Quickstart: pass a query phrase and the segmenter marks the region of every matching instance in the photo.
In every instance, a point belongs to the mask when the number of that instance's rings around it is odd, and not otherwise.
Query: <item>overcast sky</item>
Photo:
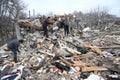
[[[103,7],[107,8],[109,11],[109,13],[111,13],[120,17],[120,0],[23,0],[23,1],[27,6],[27,11],[26,9],[27,13],[30,9],[32,15],[33,9],[35,10],[35,14],[39,13],[42,14],[47,14],[51,12],[55,14],[58,14],[71,13],[75,11],[81,11],[85,13],[90,11],[90,10],[94,9],[99,6],[100,7],[102,8]]]

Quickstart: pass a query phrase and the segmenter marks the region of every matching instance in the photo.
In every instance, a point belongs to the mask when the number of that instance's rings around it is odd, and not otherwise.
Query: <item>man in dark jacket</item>
[[[67,19],[65,19],[63,20],[64,30],[64,34],[67,35],[69,34],[69,24]]]
[[[43,23],[44,36],[48,37],[48,31],[47,26],[50,24],[52,24],[52,22],[50,22],[50,17],[49,17],[46,19],[45,20]]]
[[[21,38],[20,40],[14,39],[16,40],[13,40],[9,42],[8,43],[7,45],[8,49],[12,51],[13,53],[14,61],[17,62],[17,51],[20,55],[20,52],[18,48],[19,48],[20,44],[24,42]]]

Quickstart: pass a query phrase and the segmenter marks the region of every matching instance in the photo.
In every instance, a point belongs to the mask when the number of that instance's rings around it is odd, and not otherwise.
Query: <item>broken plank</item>
[[[120,46],[110,46],[108,47],[98,47],[101,49],[120,49]]]
[[[73,63],[73,66],[86,66],[86,63],[85,63],[81,61],[73,61],[74,65]]]
[[[56,55],[48,52],[41,51],[39,50],[41,53],[46,54],[53,57]]]
[[[81,54],[81,52],[76,51],[78,50],[74,50],[72,49],[67,47],[66,50],[71,53],[74,54]]]
[[[61,60],[67,64],[67,65],[72,66],[72,63],[69,62],[61,57],[60,56],[60,60]]]
[[[98,54],[102,54],[102,52],[98,47],[94,46],[92,46],[91,49],[92,52],[94,52]]]
[[[62,48],[62,46],[60,42],[60,40],[57,40],[58,43],[60,48]]]
[[[101,71],[106,70],[108,69],[104,67],[92,66],[90,67],[84,67],[82,68],[82,72],[86,72],[95,71]]]

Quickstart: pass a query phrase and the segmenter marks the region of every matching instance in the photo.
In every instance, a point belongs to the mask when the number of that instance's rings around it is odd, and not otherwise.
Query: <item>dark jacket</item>
[[[10,50],[14,50],[19,52],[18,46],[19,48],[20,44],[19,40],[15,39],[15,40],[10,41],[7,45]]]
[[[64,20],[63,22],[64,26],[69,26],[69,24],[67,20]]]
[[[53,24],[47,19],[46,19],[43,24],[43,27],[47,27],[49,24]]]

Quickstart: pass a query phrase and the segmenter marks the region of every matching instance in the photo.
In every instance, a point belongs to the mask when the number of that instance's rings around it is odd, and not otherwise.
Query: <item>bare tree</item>
[[[1,30],[0,35],[2,41],[3,39],[3,43],[7,42],[10,38],[14,38],[15,37],[15,33],[14,20],[20,17],[19,16],[20,11],[24,9],[24,6],[21,0],[0,0],[0,29],[1,27],[0,32]]]
[[[105,7],[98,7],[94,9],[93,8],[90,12],[83,14],[82,12],[78,12],[76,11],[72,14],[75,15],[77,19],[78,19],[82,22],[86,24],[88,26],[92,27],[94,29],[104,30],[106,25],[107,25],[109,21],[114,20],[112,19],[116,18],[116,16],[109,14],[109,10]]]
[[[19,19],[27,19],[27,14],[24,12],[20,12],[19,17]]]
[[[99,7],[95,9],[90,11],[88,14],[88,24],[89,22],[91,26],[92,24],[96,29],[100,29],[104,20],[105,20],[106,16],[107,14],[108,16],[108,9],[106,8],[101,8]]]

